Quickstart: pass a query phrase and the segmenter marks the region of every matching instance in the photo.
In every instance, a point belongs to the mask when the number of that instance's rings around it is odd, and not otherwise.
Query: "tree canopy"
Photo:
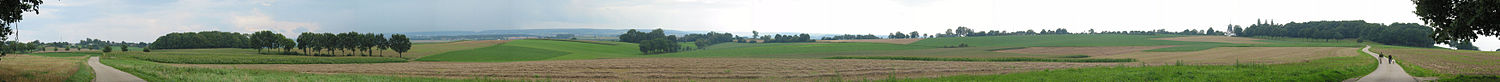
[[[1493,36],[1500,35],[1500,7],[1496,7],[1500,4],[1500,0],[1412,0],[1416,6],[1415,14],[1420,17],[1428,25],[1435,27],[1431,35],[1431,39],[1439,43],[1460,42],[1473,42],[1479,35],[1488,36]],[[1448,41],[1450,40],[1459,40],[1457,41]]]

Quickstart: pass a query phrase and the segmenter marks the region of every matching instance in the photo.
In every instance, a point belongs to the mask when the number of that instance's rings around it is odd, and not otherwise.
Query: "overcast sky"
[[[970,27],[979,30],[1014,30],[1067,28],[1071,30],[1137,30],[1166,29],[1171,30],[1215,28],[1221,30],[1227,25],[1250,25],[1261,19],[1274,20],[1279,23],[1327,20],[1364,20],[1368,22],[1388,24],[1395,22],[1415,23],[1421,21],[1412,13],[1414,5],[1408,0],[180,0],[46,0],[39,14],[29,14],[19,24],[20,40],[75,41],[85,38],[96,38],[115,41],[148,42],[162,35],[173,32],[188,32],[212,30],[238,32],[269,30],[293,36],[301,32],[375,32],[470,31],[504,29],[585,28],[613,29],[656,28],[696,31],[747,32],[753,30],[768,32],[794,32],[817,33],[884,34],[897,31],[933,33],[960,26]],[[1500,48],[1500,42],[1493,38],[1483,38],[1478,44],[1484,51]]]

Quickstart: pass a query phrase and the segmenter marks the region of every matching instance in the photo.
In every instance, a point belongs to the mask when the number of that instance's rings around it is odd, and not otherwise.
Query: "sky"
[[[18,22],[19,40],[64,41],[75,41],[87,38],[134,42],[149,42],[162,35],[174,32],[216,31],[245,32],[268,30],[294,37],[301,32],[366,32],[389,33],[435,31],[472,31],[506,29],[589,28],[604,29],[646,29],[657,28],[694,31],[744,32],[750,31],[846,34],[884,34],[898,31],[905,32],[915,31],[933,33],[961,26],[982,30],[1015,30],[1065,28],[1073,30],[1097,29],[1111,31],[1165,29],[1171,30],[1221,28],[1230,25],[1251,25],[1258,19],[1273,20],[1278,23],[1335,20],[1363,20],[1373,23],[1421,23],[1420,19],[1412,13],[1414,6],[1409,0],[45,0],[38,14],[27,14],[24,20]],[[1500,48],[1500,41],[1493,37],[1484,37],[1475,45],[1486,51]]]

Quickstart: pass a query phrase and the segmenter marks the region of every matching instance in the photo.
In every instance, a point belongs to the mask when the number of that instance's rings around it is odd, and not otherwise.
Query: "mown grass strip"
[[[95,74],[94,76],[93,69],[89,66],[87,66],[86,60],[86,58],[84,62],[79,62],[77,71],[65,81],[68,82],[91,82],[94,78]]]
[[[1039,58],[1017,57],[991,58],[952,58],[930,57],[914,57],[892,56],[862,56],[858,57],[846,56],[840,56],[836,57],[827,57],[823,59],[873,59],[896,60],[906,60],[929,61],[973,61],[996,62],[1020,62],[1024,61],[1047,62],[1133,62],[1137,60],[1133,59],[1087,59],[1065,58]]]

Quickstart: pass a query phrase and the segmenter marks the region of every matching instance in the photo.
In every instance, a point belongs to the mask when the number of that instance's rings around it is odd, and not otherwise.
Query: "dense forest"
[[[1316,21],[1299,23],[1295,22],[1283,24],[1263,23],[1257,23],[1241,30],[1235,30],[1233,35],[1243,37],[1267,36],[1282,37],[1308,38],[1325,39],[1356,39],[1375,42],[1390,45],[1408,46],[1417,47],[1432,47],[1436,42],[1430,38],[1433,28],[1414,23],[1395,23],[1387,25],[1383,25],[1374,23],[1367,23],[1361,20],[1353,21]],[[1241,29],[1236,27],[1228,27],[1234,29]]]

